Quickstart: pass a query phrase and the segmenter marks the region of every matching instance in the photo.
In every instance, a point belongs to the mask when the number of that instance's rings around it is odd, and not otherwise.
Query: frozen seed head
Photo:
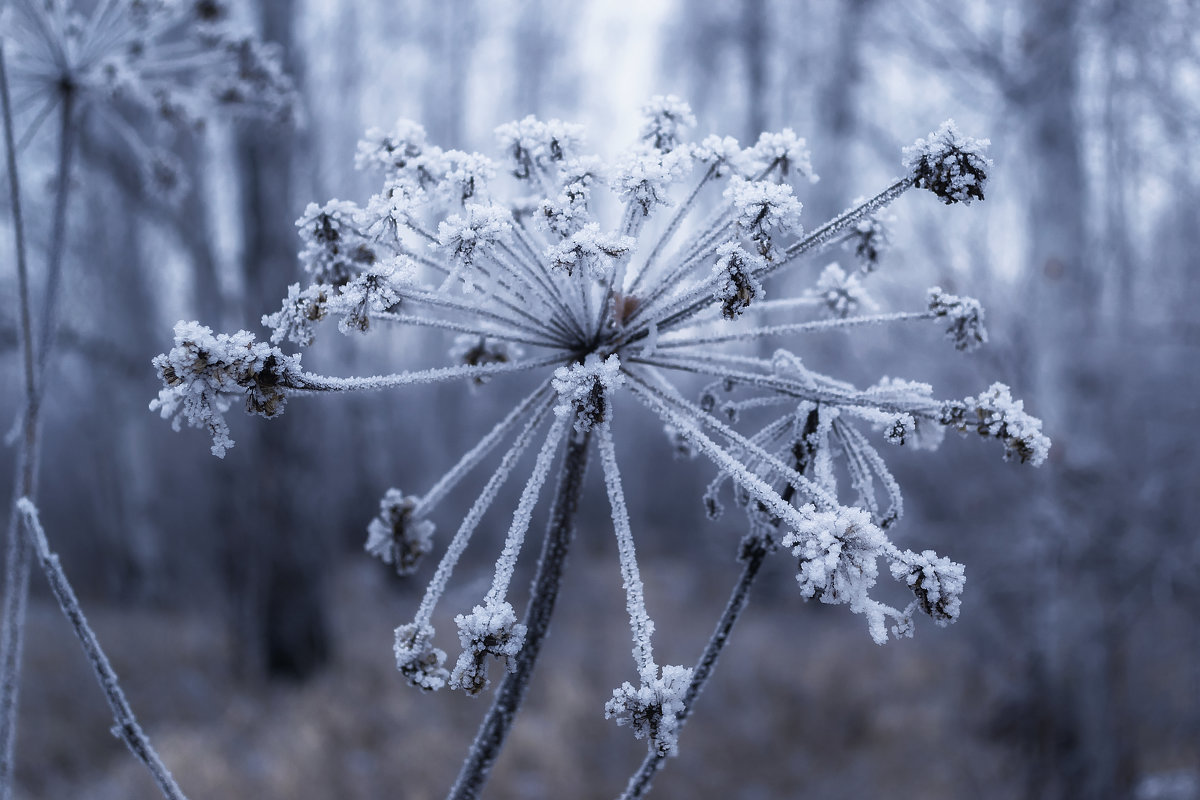
[[[612,274],[612,261],[623,256],[635,246],[636,241],[633,237],[602,233],[597,222],[587,224],[561,242],[548,248],[544,253],[553,268],[565,271],[569,275],[573,274],[576,267],[582,266],[588,276],[596,280],[605,280]]]
[[[578,155],[583,142],[584,130],[582,126],[555,119],[544,122],[531,115],[519,121],[504,124],[496,128],[495,134],[498,141],[511,160],[512,174],[522,180],[530,179],[536,170],[547,164],[566,161]]]
[[[581,362],[558,368],[554,373],[553,387],[558,394],[558,402],[555,407],[555,414],[561,418],[573,418],[575,431],[582,434],[609,417],[611,393],[624,382],[620,370],[620,360],[615,353],[602,360],[598,354],[592,352]]]
[[[173,429],[178,430],[184,418],[190,426],[206,429],[213,438],[212,452],[220,458],[234,444],[224,417],[234,397],[243,396],[247,412],[273,418],[282,412],[286,401],[285,386],[298,380],[300,373],[299,356],[287,356],[277,348],[256,340],[252,333],[241,331],[231,335],[221,334],[214,336],[210,329],[195,322],[180,322],[175,326],[175,346],[167,353],[154,357],[153,363],[164,386],[149,408],[160,412],[163,419],[171,419]]]
[[[431,625],[411,623],[396,628],[394,650],[398,669],[412,685],[425,691],[437,691],[445,685],[450,673],[443,667],[446,657],[446,652],[432,646],[434,631]]]
[[[296,223],[303,246],[300,255],[301,264],[315,283],[341,287],[361,271],[378,261],[378,254],[371,240],[361,232],[358,206],[346,201],[333,200],[321,206],[311,202]]]
[[[476,265],[477,260],[486,257],[502,244],[508,241],[512,228],[510,211],[498,205],[469,204],[464,208],[465,216],[454,214],[439,224],[436,242],[430,246],[444,253],[454,265],[467,290],[474,289],[474,280],[469,269]]]
[[[431,521],[413,517],[419,501],[416,496],[403,494],[400,490],[393,488],[388,490],[380,502],[380,513],[369,522],[365,551],[380,559],[383,563],[393,565],[398,575],[407,576],[415,572],[422,558],[432,550],[432,535],[436,527]]]
[[[1022,463],[1028,462],[1036,466],[1044,462],[1048,454],[1051,442],[1041,431],[1042,424],[1040,420],[1029,415],[1024,411],[1023,402],[1012,397],[1009,387],[997,382],[977,396],[945,404],[941,416],[942,422],[962,432],[973,430],[983,437],[999,439],[1005,446],[1005,461],[1015,456]]]
[[[799,217],[802,205],[794,196],[790,185],[765,181],[753,181],[734,176],[724,195],[733,207],[735,224],[739,233],[753,240],[761,256],[768,260],[774,260],[777,254],[773,242],[773,238],[800,233]]]
[[[717,280],[714,286],[714,297],[721,305],[722,316],[728,320],[734,320],[746,310],[754,299],[762,297],[764,292],[761,282],[755,277],[754,272],[763,267],[765,262],[760,256],[748,252],[736,241],[730,241],[720,246],[717,251],[718,259],[713,268],[713,273]]]
[[[664,153],[672,151],[682,143],[683,135],[696,126],[696,119],[687,103],[674,95],[658,96],[651,98],[642,108],[642,122],[639,132],[639,137],[653,148]]]
[[[825,603],[856,603],[865,598],[867,590],[875,584],[878,573],[876,560],[884,551],[887,539],[865,510],[853,507],[840,507],[831,511],[818,511],[810,504],[799,510],[803,523],[783,537],[781,544],[791,549],[793,555],[799,559],[799,570],[796,577],[805,599],[818,599]]]
[[[909,587],[913,593],[918,608],[933,619],[940,626],[946,626],[957,620],[961,607],[961,598],[965,585],[965,569],[963,565],[940,556],[930,549],[918,554],[908,549],[889,565],[894,578]]]
[[[684,700],[693,675],[693,669],[681,666],[663,666],[660,675],[636,687],[627,682],[613,692],[613,697],[605,704],[605,718],[616,720],[618,725],[629,725],[638,739],[648,738],[651,751],[662,757],[677,755],[680,722],[679,716],[684,710]]]
[[[838,264],[834,263],[827,266],[822,272],[814,289],[810,291],[810,295],[821,303],[829,316],[840,318],[859,313],[862,309],[873,310],[878,307],[855,274],[847,274]]]
[[[514,608],[506,601],[491,601],[482,605],[477,605],[470,614],[459,614],[455,620],[459,628],[459,638],[464,649],[450,677],[450,688],[462,689],[469,695],[476,695],[488,687],[487,655],[502,659],[510,672],[515,670],[516,665],[515,658],[522,648],[526,633],[526,626],[517,622]]]
[[[952,120],[946,120],[938,130],[903,150],[903,164],[914,180],[916,186],[930,190],[946,204],[961,202],[968,205],[973,200],[983,200],[988,171],[993,163],[985,154],[990,140],[979,140],[961,135]]]
[[[946,330],[946,337],[954,342],[955,348],[961,351],[973,351],[987,342],[987,333],[983,323],[984,311],[979,301],[968,297],[961,297],[944,292],[940,287],[932,287],[928,292],[928,309],[936,318],[947,320],[949,324]]]
[[[869,273],[878,268],[880,257],[891,246],[887,228],[894,223],[894,217],[881,212],[881,214],[865,218],[857,223],[846,241],[845,246],[852,250],[862,272]],[[857,198],[852,205],[857,205],[863,202],[866,198]]]
[[[775,167],[785,179],[795,174],[804,177],[811,183],[816,183],[819,179],[812,167],[811,154],[804,138],[798,137],[790,127],[776,133],[764,132],[753,148],[746,151],[746,157],[756,173]]]

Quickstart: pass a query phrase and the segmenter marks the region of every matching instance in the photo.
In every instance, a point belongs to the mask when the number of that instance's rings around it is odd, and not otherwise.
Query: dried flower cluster
[[[403,121],[390,132],[372,130],[358,150],[357,164],[380,173],[381,190],[363,206],[337,201],[309,208],[299,224],[309,286],[293,285],[280,311],[263,317],[275,343],[309,344],[321,319],[340,315],[342,333],[373,332],[386,325],[438,328],[449,336],[450,364],[368,378],[333,378],[302,371],[298,361],[242,332],[223,339],[192,323],[178,327],[175,350],[155,360],[166,386],[154,406],[211,430],[218,455],[231,444],[219,414],[235,396],[246,395],[250,409],[265,412],[264,393],[370,390],[423,382],[529,376],[530,392],[421,497],[390,490],[370,528],[367,550],[406,573],[428,549],[432,527],[425,515],[489,453],[501,449],[503,458],[448,541],[413,621],[396,629],[395,654],[401,674],[426,691],[449,685],[474,694],[488,686],[487,657],[500,658],[511,671],[535,632],[518,621],[507,591],[539,496],[562,449],[596,447],[605,479],[630,622],[637,679],[616,689],[604,712],[650,740],[651,753],[673,754],[691,668],[657,664],[612,430],[615,393],[628,395],[662,421],[667,447],[682,455],[706,457],[718,470],[703,499],[716,517],[728,485],[760,549],[786,548],[796,560],[800,595],[863,613],[875,641],[912,634],[917,611],[944,625],[959,616],[963,567],[934,553],[900,550],[886,535],[904,512],[900,492],[874,442],[933,449],[947,426],[999,439],[1022,460],[1041,462],[1049,442],[1000,384],[968,401],[938,402],[928,385],[887,378],[866,389],[812,371],[790,350],[764,359],[738,346],[830,328],[921,320],[943,323],[958,350],[985,342],[979,303],[932,290],[927,309],[876,315],[862,284],[886,247],[883,209],[912,186],[926,187],[948,203],[982,198],[987,163],[979,142],[959,136],[949,124],[905,152],[906,177],[806,234],[797,188],[815,178],[804,142],[787,129],[744,149],[727,136],[687,143],[694,120],[685,103],[667,96],[646,105],[640,140],[610,164],[586,154],[578,126],[529,118],[496,129],[503,160],[432,147],[417,124]],[[491,588],[472,611],[457,616],[462,654],[448,671],[431,620],[457,562],[523,453],[540,438],[538,453],[504,538]],[[809,294],[766,301],[763,286],[773,277],[839,244],[849,249],[862,267],[854,273],[829,265]],[[872,597],[881,558],[914,599],[896,609]],[[708,378],[698,402],[687,398],[669,379],[672,374]],[[620,220],[605,220],[596,211],[603,190],[622,202]],[[766,418],[751,431],[733,426]],[[796,309],[817,313],[796,322]]]

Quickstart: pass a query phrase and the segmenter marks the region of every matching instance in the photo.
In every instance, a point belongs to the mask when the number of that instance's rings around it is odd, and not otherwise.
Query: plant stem
[[[693,707],[694,702],[708,680],[736,622],[747,604],[750,588],[758,574],[768,551],[767,544],[759,537],[748,541],[744,546],[743,555],[744,564],[742,573],[732,592],[726,607],[693,672],[693,676],[683,700],[683,709],[677,716],[679,729],[683,726]],[[649,790],[654,777],[667,758],[651,748],[638,770],[631,778],[620,800],[636,800],[643,797]]]
[[[570,437],[565,451],[560,479],[548,524],[524,622],[527,628],[525,642],[516,659],[515,669],[506,675],[481,726],[455,783],[447,796],[448,800],[474,800],[480,793],[523,700],[546,633],[560,586],[562,573],[574,530],[574,522],[586,470],[590,433]]]
[[[9,181],[18,277],[18,301],[23,360],[25,403],[22,419],[22,434],[18,452],[14,498],[36,496],[40,407],[35,361],[27,257],[11,104],[4,51],[0,42],[0,103],[3,109],[4,139]],[[7,538],[3,599],[3,618],[0,627],[0,799],[7,800],[12,795],[13,762],[23,630],[31,559],[29,542],[21,533],[16,502],[11,507]]]
[[[138,722],[119,684],[118,678],[93,631],[89,625],[76,596],[61,566],[58,556],[51,552],[35,506],[26,498],[21,498],[17,505],[27,539],[31,541],[41,567],[64,614],[71,623],[112,709],[115,723],[113,733],[123,740],[137,759],[147,767],[166,800],[187,800],[163,763]]]

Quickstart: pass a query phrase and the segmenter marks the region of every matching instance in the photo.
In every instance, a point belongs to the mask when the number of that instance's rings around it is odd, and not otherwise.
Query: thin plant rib
[[[524,644],[515,661],[515,669],[506,675],[497,691],[494,701],[479,729],[454,785],[447,796],[447,800],[473,800],[479,796],[522,702],[549,626],[574,530],[575,520],[588,460],[589,432],[568,438],[560,473],[560,478],[530,595],[529,604],[523,622],[526,628]]]
[[[17,460],[15,497],[36,497],[38,480],[40,413],[39,377],[36,359],[23,214],[4,43],[0,38],[0,101],[3,107],[4,136],[18,281],[18,315],[21,326],[24,396],[21,437]],[[0,630],[0,799],[11,798],[25,618],[31,560],[30,543],[21,533],[18,508],[15,502],[11,508],[7,533],[2,626]]]
[[[32,540],[38,560],[63,613],[71,624],[112,710],[115,723],[113,733],[125,743],[136,758],[148,769],[163,796],[169,800],[187,800],[155,750],[137,720],[120,686],[117,676],[89,624],[56,555],[51,552],[35,506],[27,497],[21,497],[17,504],[26,533]]]
[[[824,331],[903,321],[935,319],[935,315],[929,312],[897,312],[895,313],[840,318],[748,328],[728,333],[699,336],[692,336],[688,338],[659,338],[657,345],[657,349],[688,347],[744,340],[759,339],[770,336],[778,336],[794,333]]]
[[[606,420],[598,426],[598,445],[617,543],[622,580],[626,595],[626,604],[633,640],[633,657],[643,683],[651,681],[657,676],[657,668],[653,656],[652,637],[654,626],[646,610],[643,585],[636,558],[636,552],[613,441],[610,421]]]

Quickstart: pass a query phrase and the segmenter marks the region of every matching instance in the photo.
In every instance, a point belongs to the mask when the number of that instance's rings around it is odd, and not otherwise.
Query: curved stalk
[[[447,796],[448,800],[473,800],[479,796],[523,700],[546,633],[560,586],[562,573],[574,530],[574,522],[586,469],[590,434],[573,435],[568,441],[561,469],[561,474],[524,620],[527,630],[524,644],[516,659],[515,669],[506,675],[481,726],[455,783]]]

